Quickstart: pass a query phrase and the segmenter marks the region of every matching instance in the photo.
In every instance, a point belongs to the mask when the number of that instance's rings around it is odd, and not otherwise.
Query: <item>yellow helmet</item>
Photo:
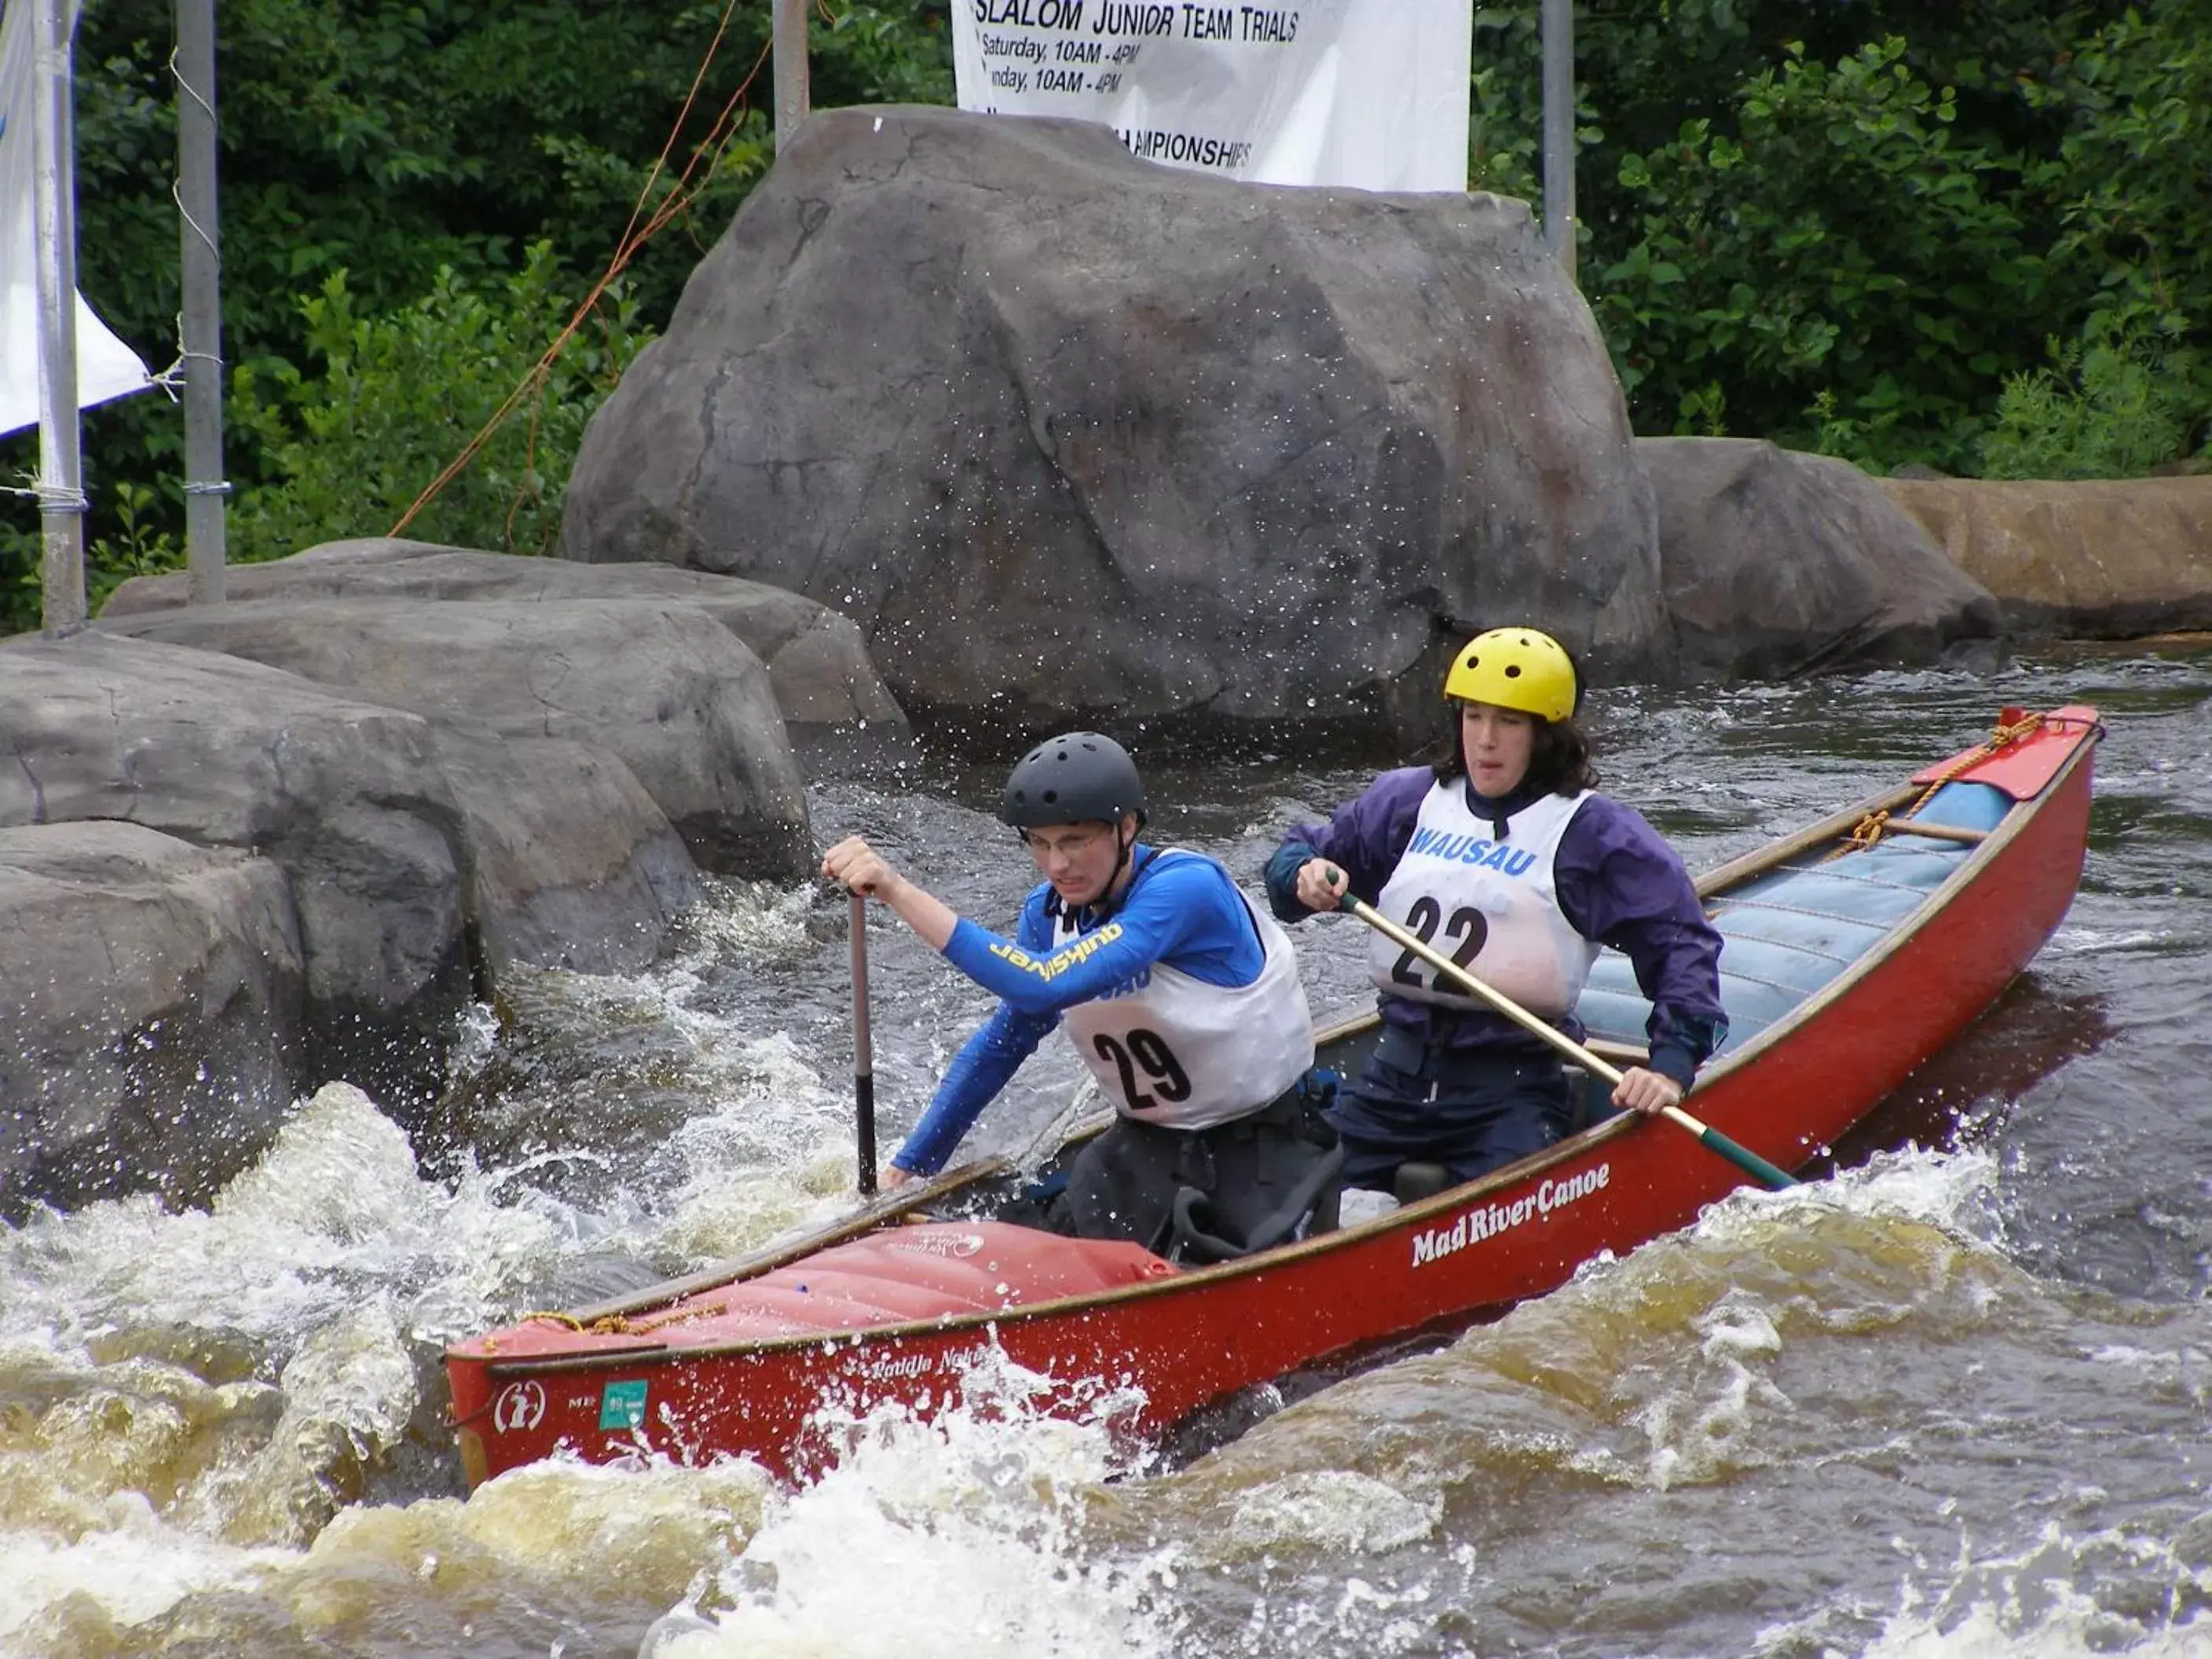
[[[1553,637],[1534,629],[1511,627],[1490,629],[1474,639],[1459,653],[1447,677],[1443,691],[1446,698],[1485,703],[1528,713],[1548,720],[1563,721],[1573,714],[1579,693],[1574,667],[1566,650]]]

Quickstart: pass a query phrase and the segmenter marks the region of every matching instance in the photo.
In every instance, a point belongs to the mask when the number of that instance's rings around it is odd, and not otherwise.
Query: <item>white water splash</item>
[[[758,1522],[770,1492],[770,1480],[752,1464],[619,1469],[556,1460],[506,1473],[462,1500],[442,1498],[345,1509],[307,1548],[236,1548],[163,1519],[136,1492],[109,1498],[104,1525],[68,1542],[27,1532],[0,1532],[0,1659],[46,1659],[60,1630],[105,1626],[103,1651],[138,1651],[135,1629],[182,1613],[195,1596],[221,1597],[227,1628],[270,1620],[346,1650],[380,1622],[380,1611],[407,1600],[421,1628],[466,1627],[473,1609],[555,1601],[577,1584],[615,1583],[669,1598],[704,1586],[699,1564],[729,1558]],[[472,1652],[426,1638],[423,1654]]]
[[[780,1495],[741,1555],[724,1566],[704,1607],[679,1607],[652,1639],[653,1659],[751,1659],[835,1654],[842,1659],[1019,1659],[1048,1653],[1066,1659],[1141,1659],[1178,1653],[1176,1620],[1159,1610],[1159,1597],[1176,1583],[1175,1553],[1158,1548],[1119,1562],[1087,1560],[1081,1547],[1087,1512],[1104,1481],[1127,1467],[1110,1425],[1134,1401],[1109,1390],[1078,1419],[1044,1415],[1039,1403],[1048,1383],[991,1352],[969,1368],[961,1387],[963,1405],[925,1423],[899,1407],[842,1419],[845,1448],[836,1466],[816,1484]]]
[[[1439,1525],[1443,1507],[1441,1496],[1431,1492],[1412,1498],[1384,1480],[1350,1470],[1325,1469],[1297,1473],[1264,1483],[1242,1494],[1229,1530],[1238,1552],[1297,1547],[1364,1557],[1398,1549],[1429,1536]]]
[[[2212,1621],[2203,1610],[2212,1595],[2212,1571],[2202,1564],[2202,1548],[2148,1534],[2106,1531],[2075,1539],[2053,1525],[2022,1553],[1977,1560],[1963,1540],[1948,1583],[1926,1582],[1929,1563],[1915,1559],[1919,1577],[1903,1585],[1898,1610],[1883,1619],[1875,1637],[1843,1642],[1819,1632],[1842,1611],[1834,1607],[1762,1632],[1757,1651],[1804,1652],[1810,1638],[1822,1659],[2101,1659],[2121,1654],[2134,1659],[2197,1659],[2212,1651]],[[2212,1515],[2185,1526],[2182,1536],[2203,1533]]]
[[[52,1649],[45,1632],[50,1613],[74,1601],[93,1605],[107,1622],[125,1627],[140,1625],[167,1612],[190,1594],[245,1583],[264,1565],[282,1565],[288,1553],[276,1550],[244,1550],[162,1524],[141,1493],[115,1492],[103,1506],[106,1524],[68,1540],[34,1530],[0,1529],[0,1580],[8,1589],[0,1597],[0,1659],[30,1659]]]
[[[484,1321],[518,1281],[562,1252],[562,1218],[549,1206],[493,1202],[482,1179],[469,1173],[452,1189],[422,1180],[404,1133],[351,1085],[332,1084],[319,1091],[286,1126],[261,1160],[230,1184],[207,1211],[168,1212],[149,1195],[96,1203],[70,1215],[41,1214],[20,1230],[0,1232],[0,1272],[16,1323],[40,1323],[67,1344],[112,1328],[117,1320],[152,1321],[283,1342],[349,1313],[367,1290],[416,1286],[423,1296],[407,1313],[410,1328],[426,1339],[459,1335]]]
[[[0,1355],[14,1431],[0,1437],[0,1631],[22,1628],[64,1603],[88,1601],[106,1621],[128,1626],[157,1615],[179,1598],[285,1559],[253,1546],[304,1546],[364,1490],[373,1469],[400,1443],[422,1401],[420,1358],[507,1310],[519,1287],[577,1244],[555,1209],[530,1199],[501,1206],[472,1173],[451,1189],[422,1179],[404,1136],[358,1089],[332,1084],[303,1105],[257,1164],[234,1181],[206,1211],[167,1212],[145,1196],[94,1204],[71,1215],[44,1214],[0,1235],[0,1279],[9,1309],[8,1344]]]

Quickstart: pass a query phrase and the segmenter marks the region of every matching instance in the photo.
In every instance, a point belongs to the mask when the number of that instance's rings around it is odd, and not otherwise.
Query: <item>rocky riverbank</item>
[[[0,724],[11,753],[0,777],[0,996],[15,1035],[0,1060],[0,1211],[146,1185],[188,1200],[251,1159],[298,1094],[333,1076],[356,1079],[404,1109],[434,1097],[458,1016],[514,965],[622,972],[652,961],[706,872],[793,881],[813,865],[802,761],[895,763],[911,752],[912,733],[842,617],[811,602],[737,579],[645,566],[599,568],[401,543],[344,544],[230,574],[232,604],[185,609],[179,577],[125,585],[94,629],[73,637],[0,641]]]

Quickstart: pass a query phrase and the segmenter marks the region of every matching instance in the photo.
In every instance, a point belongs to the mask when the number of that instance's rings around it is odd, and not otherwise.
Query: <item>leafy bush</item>
[[[2057,479],[2139,477],[2185,454],[2192,419],[2203,402],[2197,360],[2190,350],[2131,331],[2113,312],[2094,316],[2078,342],[2050,341],[2051,364],[2009,377],[1999,402],[1996,424],[1984,441],[1983,473],[1990,478]]]
[[[2212,354],[2212,1],[1980,0],[1965,8],[1909,0],[1670,0],[1658,6],[1577,9],[1581,270],[1642,432],[1735,430],[1840,454],[1877,471],[1912,459],[1965,471],[1977,465],[2007,380],[2045,364],[2037,342],[2080,336],[2090,315],[2111,310],[2136,335]],[[1487,0],[1476,12],[1475,163],[1480,181],[1538,194],[1539,0]],[[2199,399],[2191,423],[2212,421],[2212,403]]]
[[[544,551],[557,537],[562,499],[586,422],[649,337],[628,301],[612,289],[552,364],[540,372],[539,357],[568,322],[573,307],[548,244],[534,245],[520,273],[478,289],[444,267],[424,297],[381,319],[361,316],[343,270],[301,303],[311,354],[323,367],[312,377],[288,364],[240,369],[233,387],[231,421],[258,444],[272,481],[241,492],[230,520],[234,556],[243,561],[283,556],[323,539],[390,532],[444,466],[459,456],[520,386],[523,400],[474,457],[407,526],[410,537],[459,545],[530,553]]]
[[[1640,431],[1708,428],[1719,391],[1737,430],[1804,445],[1820,426],[1852,431],[1870,453],[1899,433],[1907,453],[1923,453],[1934,430],[1947,452],[1932,458],[1955,468],[1974,432],[1968,411],[2002,374],[2026,368],[2012,319],[2029,304],[2043,280],[2042,262],[2023,241],[2021,217],[2003,187],[2014,170],[1982,144],[1955,137],[1955,93],[1931,86],[1907,66],[1904,41],[1893,38],[1824,66],[1792,46],[1779,69],[1753,75],[1737,91],[1733,136],[1704,118],[1686,123],[1674,144],[1621,158],[1620,184],[1637,194],[1642,219],[1634,241],[1596,276],[1595,301]]]

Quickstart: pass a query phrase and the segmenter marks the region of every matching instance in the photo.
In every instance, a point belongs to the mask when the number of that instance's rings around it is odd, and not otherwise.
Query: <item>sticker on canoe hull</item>
[[[604,1431],[628,1431],[641,1427],[647,1415],[647,1382],[641,1379],[606,1382],[600,1395],[599,1428]]]
[[[544,1414],[547,1399],[542,1384],[533,1380],[508,1383],[497,1397],[492,1416],[494,1428],[501,1432],[526,1431],[535,1428]]]

